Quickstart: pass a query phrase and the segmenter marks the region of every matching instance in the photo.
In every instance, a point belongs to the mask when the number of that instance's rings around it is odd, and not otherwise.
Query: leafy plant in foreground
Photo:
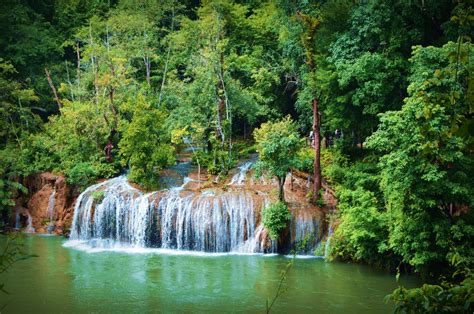
[[[401,286],[393,291],[390,295],[386,296],[385,301],[392,301],[396,304],[395,313],[472,313],[474,310],[474,275],[471,270],[467,267],[465,259],[460,255],[455,253],[451,257],[451,263],[454,268],[458,269],[452,276],[453,283],[443,279],[440,284],[425,284],[419,288],[408,289]]]

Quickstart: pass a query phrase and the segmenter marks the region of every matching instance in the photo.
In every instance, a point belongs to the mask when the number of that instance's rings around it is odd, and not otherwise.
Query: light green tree
[[[278,179],[279,189],[279,200],[285,202],[284,193],[284,186],[287,174],[296,162],[296,156],[301,143],[297,130],[296,125],[289,116],[279,121],[263,123],[260,127],[254,131],[254,137],[256,142],[259,159],[255,166],[258,175],[265,173],[270,176],[274,176]]]

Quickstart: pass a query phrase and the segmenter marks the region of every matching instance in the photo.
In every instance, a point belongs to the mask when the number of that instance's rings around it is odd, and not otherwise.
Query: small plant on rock
[[[105,193],[105,191],[103,190],[99,191],[96,191],[92,192],[91,197],[92,195],[93,200],[98,203],[102,201],[104,197]]]

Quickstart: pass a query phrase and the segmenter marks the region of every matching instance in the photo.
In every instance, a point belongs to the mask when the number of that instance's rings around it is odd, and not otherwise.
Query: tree
[[[158,183],[157,179],[159,175],[159,171],[165,166],[171,165],[175,163],[173,147],[168,144],[169,140],[166,137],[161,127],[165,117],[162,111],[153,107],[142,95],[138,95],[135,101],[131,101],[124,106],[126,111],[130,113],[132,117],[130,121],[122,120],[119,128],[122,134],[122,137],[119,143],[120,154],[123,158],[122,163],[123,166],[128,165],[130,169],[129,178],[149,189],[158,187]]]
[[[247,135],[258,122],[280,115],[271,105],[278,100],[275,90],[280,83],[280,68],[276,43],[277,33],[271,23],[276,17],[277,8],[273,4],[263,3],[255,7],[248,5],[237,4],[232,1],[209,1],[202,4],[197,11],[197,19],[184,18],[180,19],[180,29],[168,35],[167,40],[172,46],[169,69],[161,103],[171,112],[166,123],[170,132],[181,129],[187,125],[193,125],[204,131],[202,137],[205,142],[201,143],[208,156],[204,159],[209,160],[207,167],[209,172],[225,174],[234,163],[236,154],[232,152],[234,138]]]
[[[22,84],[14,79],[16,71],[11,63],[0,58],[0,212],[2,216],[0,226],[7,222],[10,215],[11,208],[16,204],[13,199],[17,191],[26,192],[25,188],[17,181],[18,177],[24,174],[24,166],[19,159],[23,149],[29,145],[25,140],[30,132],[36,132],[40,125],[40,120],[38,116],[31,111],[31,105],[35,103],[38,99],[33,90],[24,88]]]
[[[317,202],[320,197],[320,191],[322,183],[320,158],[321,152],[321,142],[318,100],[316,93],[315,73],[316,69],[315,58],[314,39],[318,28],[320,24],[320,20],[316,17],[315,17],[297,12],[297,16],[304,24],[306,29],[301,36],[306,56],[306,63],[309,69],[309,74],[308,72],[310,82],[308,83],[309,87],[312,91],[313,97],[311,102],[312,106],[313,123],[312,127],[314,140],[314,154],[315,154],[313,170],[314,179],[313,192],[313,202]]]
[[[254,137],[256,142],[259,159],[255,166],[258,176],[265,172],[271,176],[276,176],[279,184],[279,200],[285,202],[284,193],[284,186],[287,174],[296,163],[296,155],[301,142],[297,130],[297,126],[289,116],[279,121],[263,123],[260,127],[254,131]]]

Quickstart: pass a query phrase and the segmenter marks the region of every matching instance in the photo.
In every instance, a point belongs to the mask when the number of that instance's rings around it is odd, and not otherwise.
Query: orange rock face
[[[74,204],[79,193],[67,184],[63,176],[46,172],[26,177],[22,183],[29,191],[28,195],[18,195],[15,211],[21,228],[26,228],[27,220],[31,216],[32,226],[36,232],[45,233],[68,234],[72,223]],[[298,172],[288,176],[285,185],[285,198],[293,217],[292,222],[284,232],[280,240],[281,247],[290,246],[294,243],[296,235],[309,231],[300,228],[310,229],[322,233],[327,229],[324,217],[326,211],[308,202],[306,195],[310,190],[310,181]],[[253,171],[249,170],[244,182],[236,185],[231,183],[231,178],[236,172],[230,173],[229,178],[223,180],[219,180],[203,171],[200,178],[194,172],[189,175],[190,179],[184,187],[182,194],[197,192],[196,198],[202,194],[209,193],[217,195],[247,192],[255,194],[253,198],[256,208],[262,208],[262,195],[265,195],[269,202],[276,201],[276,194],[277,182],[270,178],[253,178]],[[325,197],[325,203],[330,206],[335,206],[332,191],[326,187]],[[261,239],[261,243],[266,245],[268,238],[266,230],[262,229],[258,234]],[[256,215],[256,225],[260,223],[260,211]],[[315,240],[320,239],[323,235],[317,234]],[[154,201],[158,201],[160,192]]]
[[[28,190],[28,195],[24,196],[21,195],[17,198],[15,211],[21,224],[17,227],[25,228],[23,216],[31,215],[32,221],[32,225],[36,232],[43,233],[48,233],[64,234],[68,232],[72,219],[73,205],[78,193],[68,186],[63,176],[47,172],[33,175],[24,178],[22,183]]]

